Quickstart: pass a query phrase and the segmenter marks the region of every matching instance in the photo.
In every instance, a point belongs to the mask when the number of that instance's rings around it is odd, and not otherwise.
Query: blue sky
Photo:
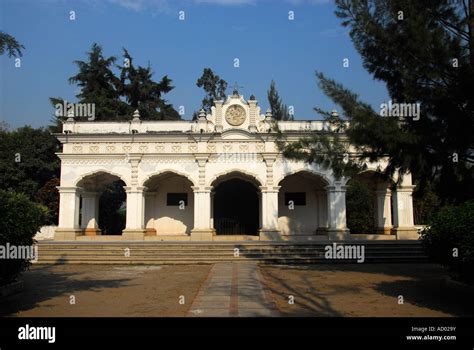
[[[12,128],[28,124],[36,127],[48,124],[54,112],[47,98],[55,96],[74,102],[78,87],[68,83],[68,78],[78,71],[72,61],[85,59],[93,41],[102,44],[106,56],[115,55],[121,60],[122,47],[126,47],[134,59],[134,64],[147,65],[150,61],[156,81],[166,74],[173,80],[174,90],[165,96],[176,107],[185,106],[185,119],[190,119],[194,110],[199,109],[204,92],[195,85],[204,67],[210,67],[231,85],[236,82],[243,87],[240,91],[247,98],[254,93],[263,112],[268,108],[266,92],[273,78],[285,104],[294,106],[296,119],[321,119],[312,109],[316,106],[330,110],[336,106],[318,89],[314,73],[316,69],[358,92],[363,100],[377,106],[388,99],[384,84],[375,81],[363,68],[361,60],[344,28],[334,14],[335,5],[329,0],[76,0],[0,0],[0,29],[12,35],[25,46],[20,68],[16,68],[14,59],[0,55],[0,119],[6,121]],[[69,11],[76,11],[76,21],[69,20]],[[349,58],[350,68],[343,68],[343,58]],[[178,14],[182,9],[185,13],[185,21],[179,21]],[[288,20],[288,11],[294,11],[294,21]],[[240,59],[240,68],[234,68],[234,58]]]

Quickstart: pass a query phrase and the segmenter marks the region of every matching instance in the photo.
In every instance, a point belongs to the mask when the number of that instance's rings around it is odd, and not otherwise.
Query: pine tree
[[[290,114],[288,108],[282,101],[276,88],[275,82],[272,79],[269,90],[267,92],[267,96],[271,111],[274,119],[279,120],[293,120],[293,118]]]
[[[224,100],[226,97],[225,91],[226,91],[228,84],[225,80],[221,79],[218,75],[213,72],[211,68],[205,68],[201,77],[197,80],[196,84],[198,87],[202,87],[206,94],[206,95],[202,101],[202,107],[205,111],[209,112],[214,103],[215,100]]]
[[[150,64],[146,67],[139,66],[135,67],[133,63],[133,59],[127,50],[124,47],[123,54],[125,64],[121,67],[120,82],[120,89],[121,95],[125,98],[129,105],[128,112],[131,115],[135,109],[139,110],[142,119],[155,120],[172,120],[181,119],[179,114],[166,100],[162,98],[162,95],[168,93],[175,87],[171,85],[172,81],[166,74],[159,83],[153,80],[153,74]]]
[[[320,89],[342,109],[344,117],[329,113],[316,107],[316,111],[324,115],[334,129],[312,138],[300,140],[296,145],[285,147],[285,155],[311,161],[315,159],[332,168],[340,175],[363,169],[366,160],[375,161],[385,157],[388,161],[387,176],[397,171],[411,171],[420,181],[421,187],[432,180],[437,183],[439,193],[444,201],[462,201],[474,195],[473,163],[474,105],[473,37],[474,9],[473,2],[467,0],[452,2],[441,0],[423,1],[401,0],[336,0],[337,9],[336,14],[350,30],[350,35],[357,50],[362,57],[364,66],[375,78],[385,83],[392,101],[398,103],[420,103],[420,119],[411,117],[381,117],[381,111],[360,100],[358,95],[320,72],[316,73]],[[348,143],[355,145],[355,152],[349,153]],[[336,142],[324,144],[324,140],[336,140]]]
[[[22,51],[25,47],[18,42],[14,37],[2,31],[0,31],[0,55],[2,55],[6,52],[7,52],[9,57],[21,57],[22,55]]]
[[[79,72],[75,75],[68,79],[71,84],[77,84],[81,89],[80,93],[75,96],[78,98],[78,103],[91,103],[95,104],[95,120],[116,120],[125,118],[124,113],[126,109],[126,104],[119,99],[119,92],[118,88],[120,81],[113,73],[112,68],[116,60],[115,56],[104,57],[101,46],[94,42],[91,49],[88,53],[88,61],[82,61],[78,60],[74,62],[79,67]]]

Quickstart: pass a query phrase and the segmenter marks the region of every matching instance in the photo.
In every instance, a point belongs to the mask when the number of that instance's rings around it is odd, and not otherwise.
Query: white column
[[[144,239],[145,230],[144,223],[144,213],[145,199],[144,192],[146,189],[146,187],[141,187],[135,186],[133,187],[125,187],[127,195],[126,210],[126,228],[123,232],[123,238],[126,239],[136,240],[140,240]]]
[[[328,225],[328,209],[327,211],[328,206],[328,202],[327,195],[326,191],[318,190],[316,191],[317,205],[317,212],[316,214],[318,218],[318,227],[317,232],[320,233],[324,233],[324,235],[327,231]]]
[[[212,240],[215,232],[211,225],[211,187],[199,186],[193,186],[192,188],[194,192],[194,227],[191,232],[191,240]]]
[[[391,210],[391,193],[390,189],[385,189],[381,190],[376,190],[376,227],[377,233],[382,234],[391,234],[392,225]]]
[[[260,187],[261,193],[261,203],[262,227],[260,231],[260,240],[276,240],[281,238],[278,223],[278,193],[281,186],[269,186],[267,187],[264,186]]]
[[[346,187],[336,183],[334,186],[326,186],[327,192],[328,226],[328,235],[330,239],[344,239],[348,238],[349,231],[346,225]]]
[[[79,224],[80,193],[82,189],[78,187],[70,187],[58,186],[60,200],[59,207],[59,225],[55,232],[55,240],[75,240],[77,236],[82,233]]]
[[[99,192],[82,192],[81,195],[82,200],[81,217],[81,228],[84,232],[85,235],[91,236],[100,235],[100,232],[98,224],[99,216]]]
[[[394,215],[394,230],[397,236],[397,239],[418,239],[418,235],[417,230],[414,225],[413,210],[413,206],[412,193],[415,186],[409,185],[404,185],[396,188],[394,195],[393,207]]]

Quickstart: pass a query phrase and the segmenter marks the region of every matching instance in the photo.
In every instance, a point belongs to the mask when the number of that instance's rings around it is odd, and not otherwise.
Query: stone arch
[[[118,178],[124,182],[126,186],[129,186],[129,183],[127,179],[122,175],[111,171],[106,169],[100,168],[101,169],[96,169],[92,171],[79,175],[79,176],[74,182],[74,186],[79,186],[80,182],[89,177],[93,177],[98,175],[105,174],[117,177]]]
[[[211,211],[213,225],[218,235],[258,235],[261,224],[261,203],[260,188],[262,184],[261,180],[254,174],[238,169],[233,169],[219,174],[212,178],[209,184],[212,188]]]
[[[79,209],[81,213],[79,223],[81,229],[85,235],[95,236],[99,234],[106,235],[120,235],[125,228],[126,193],[124,189],[127,185],[126,179],[122,175],[103,169],[94,169],[96,170],[81,175],[75,183],[80,202]]]
[[[194,183],[190,177],[178,171],[166,169],[147,176],[142,183],[143,187],[146,187],[144,194],[145,205],[144,210],[144,219],[146,235],[150,236],[171,235],[190,235],[194,221],[194,195],[193,191]]]
[[[236,168],[228,169],[222,172],[217,174],[211,178],[208,182],[208,186],[214,186],[220,180],[224,178],[229,179],[235,178],[239,178],[239,177],[252,183],[258,187],[263,186],[264,182],[259,176],[254,173],[242,169]]]
[[[390,234],[393,227],[393,212],[392,193],[396,183],[390,178],[385,175],[378,169],[374,168],[369,168],[351,177],[346,179],[345,184],[347,191],[346,200],[347,224],[352,233],[361,234]]]
[[[276,184],[280,184],[284,179],[290,176],[298,174],[302,174],[306,173],[312,176],[316,176],[324,180],[325,181],[325,185],[328,186],[332,184],[333,182],[334,181],[325,174],[324,173],[309,169],[305,168],[301,168],[303,169],[300,169],[283,173],[275,182]]]
[[[318,172],[307,169],[299,169],[299,170],[288,172],[278,180],[277,184],[280,188],[278,196],[278,225],[283,235],[295,235],[310,236],[319,233],[325,233],[328,227],[328,198],[327,187],[331,184],[331,180],[326,176]]]
[[[168,174],[166,173],[172,174],[186,178],[192,185],[192,186],[196,186],[196,182],[187,174],[176,170],[174,169],[165,169],[158,171],[150,174],[146,176],[144,180],[141,182],[141,186],[146,186],[147,181],[148,181],[154,177],[158,177],[164,175]]]

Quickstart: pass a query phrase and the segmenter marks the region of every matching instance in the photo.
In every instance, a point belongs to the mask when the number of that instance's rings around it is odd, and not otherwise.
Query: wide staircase
[[[122,241],[112,242],[43,242],[38,243],[38,264],[194,264],[208,264],[220,262],[256,261],[260,263],[275,264],[358,263],[353,259],[325,259],[325,247],[335,242],[309,242],[307,243],[285,242],[141,242]],[[364,246],[365,263],[411,263],[428,261],[420,243],[416,241],[351,241],[336,243],[340,245],[349,245]]]

